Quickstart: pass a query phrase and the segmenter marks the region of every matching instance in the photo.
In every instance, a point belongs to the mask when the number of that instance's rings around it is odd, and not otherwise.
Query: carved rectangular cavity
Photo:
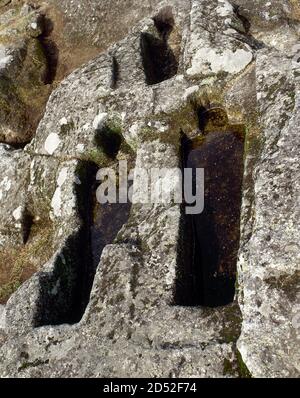
[[[244,135],[235,131],[233,127],[232,131],[212,131],[195,140],[183,139],[183,146],[184,168],[205,168],[205,206],[202,214],[192,215],[186,215],[183,207],[181,231],[181,240],[179,246],[177,279],[175,297],[175,303],[179,305],[217,307],[233,302],[235,293],[236,270],[237,256],[239,247],[240,229],[240,212],[242,193],[243,167]]]
[[[177,74],[178,68],[178,62],[176,58],[174,53],[168,44],[166,38],[158,38],[148,33],[143,33],[141,36],[141,53],[144,71],[146,79],[146,83],[149,85],[154,85],[171,78]]]
[[[35,317],[35,327],[50,325],[73,324],[81,320],[89,301],[95,275],[104,247],[108,244],[112,244],[118,233],[129,217],[131,204],[114,204],[100,205],[96,199],[96,191],[97,187],[96,176],[98,169],[94,164],[82,162],[76,174],[81,176],[82,184],[78,185],[76,194],[79,212],[82,223],[81,228],[69,238],[60,254],[56,257],[53,272],[49,273],[42,273],[40,277],[40,291],[38,305],[38,311]]]

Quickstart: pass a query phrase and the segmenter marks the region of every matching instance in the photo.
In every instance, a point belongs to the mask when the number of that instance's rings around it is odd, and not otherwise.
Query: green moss
[[[238,376],[240,378],[252,378],[252,376],[244,362],[238,350],[236,348],[236,359],[232,361],[226,358],[224,359],[223,366],[223,375],[226,376],[230,376],[234,377]]]
[[[226,376],[235,376],[236,374],[236,370],[234,369],[234,365],[229,359],[225,358],[223,364],[223,375]]]
[[[120,153],[126,155],[130,155],[128,156],[133,157],[135,156],[135,152],[134,148],[133,148],[124,140],[123,139],[121,145],[120,149]]]
[[[111,132],[115,134],[122,135],[122,123],[119,117],[114,115],[106,122],[106,128],[110,130]]]
[[[257,127],[253,125],[250,125],[246,127],[245,134],[244,155],[244,157],[245,161],[247,157],[251,155],[252,156],[258,156],[262,148],[262,145],[261,134]]]
[[[105,167],[109,165],[111,161],[110,160],[104,153],[101,149],[92,149],[88,151],[81,155],[81,159],[87,161],[95,163],[97,166],[101,167]]]
[[[193,132],[198,129],[198,124],[197,109],[194,100],[191,100],[182,108],[168,115],[168,123],[171,129],[178,129],[182,130],[186,134],[194,133]]]
[[[182,132],[189,135],[196,131],[198,128],[197,111],[196,113],[193,106],[190,102],[180,109],[169,114],[163,113],[155,116],[155,120],[147,119],[145,122],[145,127],[142,128],[140,132],[139,139],[142,142],[150,142],[158,140],[162,143],[174,146],[177,151],[179,151],[181,147]],[[150,124],[154,125],[155,122],[159,122],[164,125],[168,126],[168,130],[164,132],[160,132],[154,127],[147,126]]]
[[[237,359],[237,363],[238,373],[240,378],[252,378],[252,376],[249,370],[243,360],[241,355],[239,351],[237,349],[236,355]]]
[[[111,165],[115,162],[116,158],[126,158],[134,156],[134,151],[132,147],[126,142],[122,134],[122,122],[118,117],[113,115],[110,118],[100,130],[95,132],[94,143],[94,148],[88,150],[84,153],[79,156],[80,159],[85,161],[92,162],[100,167],[107,167]]]
[[[240,309],[237,303],[233,303],[233,304],[226,306],[224,309],[223,318],[224,316],[224,324],[221,333],[222,340],[226,343],[235,343],[238,339],[241,333],[242,317]]]

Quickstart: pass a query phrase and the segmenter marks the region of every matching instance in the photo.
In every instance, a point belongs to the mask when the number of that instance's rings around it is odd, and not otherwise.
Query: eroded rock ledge
[[[18,244],[33,274],[10,298],[0,313],[0,375],[7,377],[206,377],[299,377],[299,358],[297,350],[299,335],[299,282],[298,206],[297,193],[299,182],[298,140],[299,120],[299,6],[293,1],[274,1],[271,9],[266,1],[236,1],[234,5],[225,0],[180,0],[151,4],[151,14],[139,15],[127,36],[64,79],[52,93],[33,140],[23,150],[1,145],[0,166],[3,178],[0,184],[2,202],[0,236],[2,259]],[[234,302],[225,307],[211,308],[177,305],[176,296],[182,227],[182,213],[179,205],[134,205],[130,208],[113,207],[107,218],[104,209],[95,209],[93,183],[96,168],[115,165],[124,158],[137,167],[177,167],[181,165],[182,134],[191,139],[198,135],[204,142],[216,126],[208,124],[206,132],[199,114],[213,109],[223,109],[217,128],[224,132],[233,130],[243,134],[245,141],[240,243],[237,263],[238,277]],[[136,195],[143,190],[143,181],[136,179],[133,186]],[[102,230],[104,235],[101,241],[96,240]]]

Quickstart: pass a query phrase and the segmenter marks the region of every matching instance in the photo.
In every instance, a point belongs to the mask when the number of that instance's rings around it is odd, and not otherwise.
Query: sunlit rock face
[[[26,25],[26,46],[38,41],[39,13],[63,13],[55,21],[52,35],[61,51],[56,76],[67,77],[51,86],[52,93],[37,128],[23,136],[16,127],[24,108],[19,111],[21,90],[0,108],[4,116],[0,162],[1,175],[0,248],[0,349],[0,376],[6,377],[298,377],[299,305],[298,283],[299,273],[298,193],[299,183],[299,7],[294,1],[276,0],[271,8],[267,1],[185,0],[142,3],[134,0],[124,15],[127,2],[116,1],[114,7],[108,4],[64,1],[49,0],[46,8],[32,10],[0,2],[0,26],[13,15],[24,23],[28,15],[37,18]],[[187,218],[181,203],[138,203],[108,206],[99,204],[94,196],[98,188],[97,171],[108,167],[116,171],[120,160],[126,160],[132,171],[134,196],[139,199],[147,186],[146,177],[139,178],[138,169],[200,167],[205,169],[205,204],[203,213]],[[18,63],[13,56],[25,46],[2,43],[0,29],[0,99],[7,82],[23,87],[16,77],[20,67],[26,82],[27,71],[40,78],[45,64]],[[81,42],[95,43],[97,51],[79,54]],[[167,189],[178,189],[181,181],[170,178]],[[73,36],[74,55],[69,48],[70,65],[64,57]],[[51,57],[47,78],[53,77],[53,61]],[[26,104],[34,106],[35,95],[29,94]],[[106,43],[101,54],[97,46],[102,39]],[[64,34],[66,42],[56,33],[55,26]],[[25,34],[21,23],[20,41]],[[40,87],[50,84],[46,78]]]

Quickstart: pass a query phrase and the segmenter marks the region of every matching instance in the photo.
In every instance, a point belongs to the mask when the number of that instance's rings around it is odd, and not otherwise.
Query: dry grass
[[[49,260],[52,254],[53,240],[53,233],[52,226],[49,225],[41,227],[35,226],[32,228],[31,235],[25,246],[7,248],[0,250],[0,304],[6,303],[9,298],[19,287],[22,283],[28,279],[44,264]]]
[[[30,3],[38,7],[40,12],[46,16],[48,20],[50,20],[53,25],[53,29],[49,33],[47,39],[53,42],[57,48],[58,52],[58,60],[55,78],[52,84],[53,89],[67,76],[73,71],[82,65],[86,63],[98,55],[102,49],[86,41],[77,42],[75,38],[71,42],[66,38],[65,31],[66,24],[67,22],[64,15],[59,8],[54,5],[46,3],[40,0],[32,0]]]
[[[296,18],[294,19],[300,20],[300,9],[299,0],[290,0],[291,5],[293,9],[293,16]]]

